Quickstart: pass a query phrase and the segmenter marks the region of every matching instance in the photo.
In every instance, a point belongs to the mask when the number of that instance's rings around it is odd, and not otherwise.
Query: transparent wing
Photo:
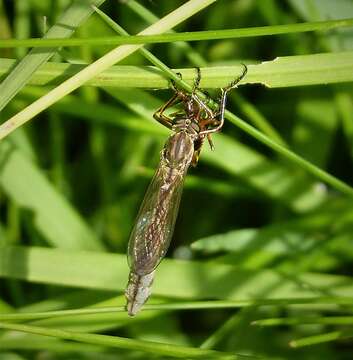
[[[172,236],[180,202],[184,179],[188,166],[181,171],[164,166],[161,162],[148,188],[138,214],[134,227],[130,236],[128,250],[129,265],[132,271],[139,275],[145,275],[150,273],[154,270],[166,253]]]

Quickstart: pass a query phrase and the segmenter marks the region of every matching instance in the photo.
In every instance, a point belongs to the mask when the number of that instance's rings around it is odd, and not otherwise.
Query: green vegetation
[[[353,255],[353,3],[349,0],[284,0],[248,0],[134,1],[98,0],[0,1],[0,359],[7,359],[120,359],[179,358],[196,359],[350,359],[352,351]],[[201,86],[217,101],[220,89],[239,75],[243,63],[248,65],[248,74],[227,99],[227,121],[221,134],[214,135],[215,152],[204,144],[198,167],[189,170],[173,240],[166,258],[158,268],[151,298],[137,317],[129,318],[124,309],[124,292],[129,270],[126,258],[127,241],[139,206],[159,158],[160,151],[170,131],[153,121],[153,112],[171,96],[170,79],[189,92],[198,66],[202,72]],[[27,46],[35,46],[27,55]]]

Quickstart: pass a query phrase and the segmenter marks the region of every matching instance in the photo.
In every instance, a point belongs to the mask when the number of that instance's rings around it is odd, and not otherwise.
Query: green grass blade
[[[0,48],[23,47],[39,47],[78,46],[87,45],[91,46],[108,45],[138,44],[161,43],[184,41],[204,41],[226,39],[234,39],[238,38],[277,35],[315,31],[326,31],[339,28],[353,26],[353,18],[324,21],[317,22],[282,25],[259,27],[255,27],[240,29],[214,30],[192,32],[163,34],[159,35],[135,35],[137,36],[124,35],[117,37],[92,38],[82,39],[26,39],[20,40],[16,39],[0,40]]]
[[[1,339],[1,349],[6,350],[25,351],[34,350],[41,351],[44,349],[49,352],[53,352],[54,353],[59,352],[62,354],[76,352],[90,353],[91,356],[96,355],[100,360],[104,360],[102,353],[107,351],[105,347],[80,343],[66,342],[61,340],[35,335],[27,333],[26,335],[24,332],[23,336],[17,337],[15,339],[8,336]],[[28,360],[28,358],[13,357],[9,358],[4,357],[4,353],[1,351],[2,360]]]
[[[44,338],[37,335],[32,335],[28,334],[25,338],[25,335],[15,339],[8,337],[1,340],[2,349],[7,350],[21,351],[26,351],[35,350],[40,351],[44,349],[49,352],[53,352],[54,353],[59,352],[62,354],[76,352],[90,353],[91,356],[95,355],[102,360],[104,360],[104,356],[103,353],[107,351],[105,348],[100,346],[81,343],[73,343],[67,342],[60,340]],[[15,357],[8,357],[10,358],[3,357],[2,360],[27,360],[29,358],[17,357],[17,355],[12,355]],[[4,356],[3,351],[0,355]]]
[[[294,348],[299,348],[321,344],[343,339],[341,340],[351,338],[353,337],[353,331],[345,330],[347,331],[336,331],[318,335],[307,337],[302,338],[295,340],[290,341],[290,346]]]
[[[299,317],[277,318],[272,318],[253,321],[251,325],[262,326],[279,326],[294,325],[311,324],[334,325],[353,325],[353,316],[332,316],[326,317],[308,316],[306,317]]]
[[[327,84],[353,81],[352,69],[353,65],[353,51],[337,53],[317,54],[283,57],[256,65],[249,65],[248,75],[240,84],[255,84],[260,83],[270,88]],[[126,87],[160,89],[169,88],[169,82],[157,68],[146,66],[114,66],[107,70],[87,81],[87,85],[96,86]],[[29,85],[57,85],[68,79],[74,74],[83,70],[86,66],[75,64],[52,63],[44,65],[29,81]],[[219,88],[224,87],[232,81],[243,68],[238,65],[232,66],[214,66],[201,68],[202,77],[201,88]],[[179,72],[183,75],[183,80],[191,86],[195,76],[195,69],[172,69],[173,73]],[[16,61],[8,59],[0,59],[0,76],[6,74]]]
[[[44,50],[40,48],[31,50],[31,52],[15,66],[7,77],[0,85],[0,112],[7,104],[29,80],[34,72],[52,56],[57,51],[57,47]],[[58,23],[51,27],[45,36],[45,38],[63,38],[71,36],[78,26],[92,14],[93,10],[90,5],[90,4],[78,1],[74,1],[70,7],[65,12],[59,20]],[[92,3],[98,6],[106,0],[93,0]]]
[[[218,300],[209,301],[176,302],[152,304],[146,304],[143,311],[170,311],[181,310],[224,309],[250,307],[273,306],[281,306],[306,305],[314,307],[319,304],[322,305],[353,305],[353,299],[341,297],[313,297],[309,298],[270,299],[227,301],[216,301]],[[71,322],[73,317],[79,317],[83,315],[106,314],[116,314],[120,312],[126,312],[125,306],[119,306],[99,307],[95,306],[90,308],[39,312],[12,313],[0,314],[0,321],[16,321],[14,322],[54,318],[63,318],[68,317],[68,321]],[[353,317],[342,316],[340,317],[325,317],[285,318],[257,320],[252,323],[254,325],[268,326],[286,324],[291,325],[300,324],[300,319],[303,319],[303,323],[316,323],[320,320],[322,324],[351,324],[353,321]],[[115,297],[112,301],[116,302]]]
[[[209,350],[204,350],[196,348],[177,346],[169,344],[165,344],[140,340],[136,340],[114,336],[92,334],[88,334],[57,329],[53,329],[19,324],[0,323],[0,328],[5,329],[25,332],[38,335],[49,336],[61,339],[86,343],[88,344],[104,346],[128,350],[141,351],[153,354],[181,358],[189,358],[196,359],[200,358],[215,359],[241,359],[237,355],[233,354]]]
[[[353,80],[352,67],[353,51],[348,52],[315,54],[309,56],[279,57],[274,60],[261,63],[252,70],[252,66],[249,66],[249,76],[247,76],[248,83],[255,83],[259,82],[268,87],[274,88],[284,86],[285,81],[287,87],[292,86],[305,85],[312,85],[317,84],[319,74],[316,70],[320,69],[320,73],[326,80],[320,84],[339,82],[349,82]],[[256,81],[252,81],[252,77],[261,74],[260,79],[256,79]],[[327,71],[331,74],[326,74]]]
[[[15,2],[15,8],[16,14],[15,18],[16,20],[14,24],[15,37],[19,39],[27,39],[30,35],[29,31],[30,27],[29,2],[19,1],[21,2]],[[28,49],[24,48],[17,48],[16,51],[16,58],[20,58],[24,56]]]

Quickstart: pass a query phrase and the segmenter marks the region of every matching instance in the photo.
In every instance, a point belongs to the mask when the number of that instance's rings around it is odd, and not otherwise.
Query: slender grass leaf
[[[353,325],[353,316],[338,316],[340,317],[335,316],[323,317],[309,316],[307,317],[300,317],[292,318],[294,317],[284,318],[272,318],[253,321],[251,325],[264,326],[274,326],[293,325],[312,324],[335,325]]]
[[[39,335],[50,336],[62,339],[81,342],[90,344],[117,348],[136,351],[143,351],[149,353],[180,358],[185,358],[185,357],[194,359],[207,357],[209,359],[239,359],[242,357],[228,353],[209,350],[204,350],[196,348],[178,346],[169,344],[164,344],[155,342],[151,342],[111,336],[106,335],[88,334],[76,332],[25,325],[0,323],[0,328],[21,331]]]
[[[123,35],[119,37],[91,38],[83,39],[23,39],[19,40],[15,39],[5,40],[0,41],[0,48],[19,47],[25,46],[30,47],[77,46],[88,45],[94,46],[107,45],[138,44],[161,43],[184,41],[194,41],[227,39],[231,39],[247,37],[265,36],[313,31],[322,31],[336,29],[342,27],[353,27],[353,19],[347,18],[340,20],[332,20],[308,23],[291,24],[260,27],[255,27],[239,29],[214,30],[179,33],[173,33],[157,35]]]
[[[15,33],[15,37],[18,39],[24,39],[30,36],[29,28],[30,30],[30,18],[29,14],[30,6],[29,2],[23,1],[16,1],[15,4],[15,13],[16,11],[14,27]],[[17,48],[16,51],[17,58],[23,57],[28,50],[25,48]]]
[[[353,337],[353,331],[351,330],[346,331],[342,330],[344,331],[336,331],[322,334],[313,336],[306,337],[290,341],[290,346],[295,348],[299,348],[307,346],[311,346],[319,344],[321,344],[338,340],[342,339],[348,339]]]
[[[251,307],[274,306],[285,306],[292,307],[305,305],[306,308],[317,308],[317,305],[351,305],[353,302],[352,298],[340,297],[311,297],[309,298],[269,299],[244,300],[234,301],[222,301],[214,300],[210,301],[174,302],[169,302],[164,304],[161,300],[151,300],[152,304],[146,304],[144,309],[150,311],[140,314],[142,315],[133,319],[125,316],[124,320],[129,319],[128,322],[140,320],[140,318],[146,319],[145,315],[161,311],[189,310],[218,309]],[[53,311],[39,312],[10,313],[0,314],[0,320],[13,322],[24,321],[30,321],[37,320],[34,324],[39,325],[39,324],[47,326],[54,321],[60,321],[60,327],[80,321],[84,321],[86,317],[94,315],[103,316],[107,314],[113,314],[118,317],[114,318],[117,326],[121,326],[121,320],[120,313],[125,312],[125,307],[121,305],[124,299],[120,296],[95,304],[89,308]],[[120,306],[115,305],[120,304]]]
[[[75,343],[65,342],[60,340],[54,339],[48,339],[42,336],[29,334],[17,334],[15,339],[13,331],[9,336],[1,339],[1,350],[17,350],[15,351],[24,350],[41,350],[45,349],[47,351],[54,352],[59,352],[62,354],[66,352],[77,352],[88,353],[93,354],[99,352],[96,356],[103,360],[102,352],[107,352],[105,348],[101,346],[85,344],[81,343]],[[21,357],[11,358],[2,357],[2,360],[15,360],[26,359]],[[0,356],[4,356],[4,353],[0,352]]]

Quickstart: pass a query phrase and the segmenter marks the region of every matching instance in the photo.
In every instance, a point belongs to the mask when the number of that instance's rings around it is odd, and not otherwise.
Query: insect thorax
[[[192,138],[196,138],[198,135],[200,131],[200,127],[197,120],[195,119],[183,116],[178,116],[174,118],[173,125],[173,130],[177,132],[180,131],[184,131],[189,134]]]
[[[187,129],[181,129],[170,136],[166,143],[162,152],[162,159],[168,168],[184,171],[189,165],[191,161],[193,155],[194,149],[194,136],[190,135]]]

